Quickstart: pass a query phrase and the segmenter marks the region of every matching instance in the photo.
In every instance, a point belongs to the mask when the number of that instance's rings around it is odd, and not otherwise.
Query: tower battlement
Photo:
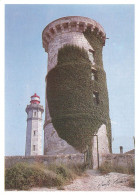
[[[67,17],[64,17],[56,20],[47,25],[43,31],[42,35],[43,43],[43,47],[44,47],[46,52],[48,52],[48,48],[49,44],[54,38],[60,34],[68,33],[73,32],[78,32],[82,33],[83,32],[88,28],[93,32],[94,30],[103,43],[104,46],[106,35],[102,26],[94,20],[91,19],[86,17],[76,16],[71,16]]]

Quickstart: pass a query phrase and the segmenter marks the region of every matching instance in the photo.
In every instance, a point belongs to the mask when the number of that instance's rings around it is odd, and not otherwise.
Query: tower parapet
[[[47,25],[45,29],[43,31],[42,35],[43,43],[43,47],[44,47],[46,52],[48,52],[48,46],[51,41],[58,35],[61,34],[73,32],[78,32],[82,33],[83,32],[88,28],[92,31],[96,31],[96,33],[99,37],[99,39],[103,42],[103,46],[104,45],[106,37],[106,35],[102,26],[94,20],[91,19],[86,17],[76,16],[70,16],[66,17],[60,18],[54,21]]]
[[[84,48],[88,53],[89,55],[89,50],[94,51],[94,49],[89,43],[84,36],[83,32],[88,28],[91,32],[95,33],[102,45],[106,45],[105,44],[106,35],[102,26],[98,23],[90,18],[77,16],[71,16],[67,17],[64,17],[56,20],[47,25],[43,31],[42,35],[43,45],[43,46],[48,54],[48,72],[57,65],[57,60],[58,50],[65,45],[75,45]]]

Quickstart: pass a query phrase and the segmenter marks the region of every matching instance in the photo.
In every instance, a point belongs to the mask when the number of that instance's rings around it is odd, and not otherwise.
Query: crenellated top
[[[100,24],[95,21],[91,19],[86,17],[76,16],[69,16],[67,17],[60,18],[54,21],[47,25],[43,31],[42,36],[43,43],[43,47],[44,47],[46,52],[48,52],[48,45],[49,43],[57,34],[69,32],[84,32],[88,27],[91,31],[95,31],[96,32],[98,36],[101,40],[104,46],[106,35],[103,28]]]

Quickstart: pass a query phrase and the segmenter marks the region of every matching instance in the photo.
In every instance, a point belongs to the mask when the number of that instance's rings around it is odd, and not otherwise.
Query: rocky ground
[[[74,191],[134,191],[134,188],[128,187],[129,179],[134,176],[118,173],[112,172],[104,175],[100,174],[100,172],[96,170],[87,170],[86,175],[73,181],[68,185],[65,186],[61,188],[50,188],[52,189],[46,188],[32,188],[31,191],[53,191],[57,190]]]

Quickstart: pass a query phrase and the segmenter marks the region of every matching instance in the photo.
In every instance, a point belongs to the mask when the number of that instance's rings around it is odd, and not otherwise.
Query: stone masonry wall
[[[76,153],[80,154],[81,153],[76,150],[64,140],[59,137],[56,130],[54,128],[52,124],[53,123],[48,123],[50,124],[47,124],[45,129],[44,136],[45,141],[44,142],[44,146],[45,150],[44,151],[44,155],[48,155],[65,154],[78,154]]]
[[[37,120],[32,120],[32,137],[31,141],[32,145],[31,147],[33,147],[34,144],[36,146],[36,150],[34,151],[33,152],[33,148],[32,148],[31,155],[42,155],[42,120],[40,119],[35,119]],[[33,132],[35,129],[36,134],[34,137]]]
[[[78,163],[82,163],[80,164],[84,163],[84,155],[82,154],[74,154],[70,155],[52,155],[48,156],[47,154],[47,156],[43,155],[35,156],[9,156],[5,157],[5,168],[9,168],[16,164],[17,163],[23,162],[30,163],[44,163],[45,165],[53,163],[62,163],[69,164],[73,163],[77,164]]]
[[[103,164],[102,163],[102,156],[106,154],[110,154],[109,147],[108,139],[107,134],[106,125],[103,124],[99,129],[96,136],[94,136],[92,141],[93,143],[92,151],[93,157],[93,169],[97,169],[98,167],[98,163],[97,148],[97,137],[98,135],[98,149],[99,161],[99,165]]]
[[[53,68],[56,66],[57,62],[57,57],[59,48],[60,48],[67,44],[74,45],[78,46],[85,49],[87,51],[89,51],[89,49],[93,50],[93,49],[89,43],[84,36],[83,33],[79,32],[67,32],[63,34],[57,34],[57,36],[49,43],[48,48],[48,72]]]
[[[101,161],[102,163],[101,164],[105,162],[107,162],[111,164],[112,166],[116,166],[127,167],[125,168],[130,167],[134,167],[135,161],[135,154],[106,154],[108,155],[103,155]]]
[[[42,155],[42,123],[41,125],[42,121],[41,119],[30,119],[29,121],[28,119],[27,126],[27,132],[26,137],[27,135],[26,142],[26,156],[33,155]],[[34,152],[33,150],[33,146],[34,144],[36,148]],[[34,132],[35,130],[35,134],[34,136]]]
[[[32,120],[28,120],[27,122],[26,135],[26,142],[25,155],[28,156],[31,154],[31,138],[32,124]]]
[[[75,163],[75,164],[79,163],[83,164],[84,162],[84,155],[82,154],[73,154],[69,155],[48,155],[30,156],[9,156],[5,157],[5,168],[9,168],[13,166],[16,163],[22,162],[31,163],[36,163],[34,162],[40,163],[44,163],[45,165],[53,163],[63,163],[68,164]],[[128,167],[133,167],[133,166],[135,162],[135,155],[133,154],[108,154],[106,155],[102,155],[101,159],[101,163],[100,165],[105,162],[105,161],[110,163],[114,166],[122,166],[127,168]]]

